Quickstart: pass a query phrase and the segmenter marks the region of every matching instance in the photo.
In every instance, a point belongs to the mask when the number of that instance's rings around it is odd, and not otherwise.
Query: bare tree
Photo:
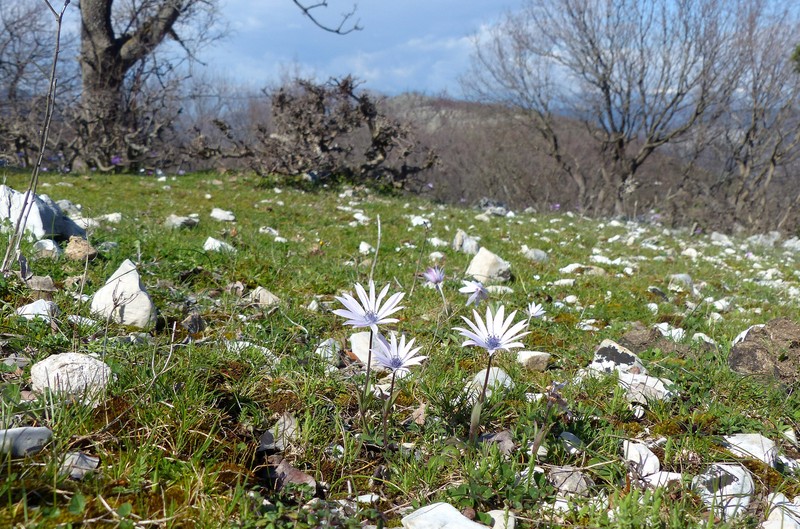
[[[800,202],[800,193],[793,184],[784,186],[785,190],[793,189],[792,194],[770,202],[780,206],[781,211],[767,211],[771,189],[781,168],[786,167],[800,157],[800,72],[796,71],[791,55],[791,46],[800,39],[800,21],[797,10],[763,1],[746,2],[741,6],[734,48],[737,58],[736,89],[726,101],[722,117],[710,124],[707,135],[710,147],[721,162],[719,174],[714,190],[725,196],[734,221],[759,228],[779,227],[787,217],[789,210]]]
[[[88,153],[89,163],[103,169],[111,169],[111,156],[125,154],[134,158],[150,149],[146,139],[162,134],[171,120],[144,116],[148,129],[142,134],[143,120],[141,112],[143,101],[138,101],[141,90],[147,87],[156,94],[171,86],[177,67],[176,60],[194,60],[197,49],[220,36],[215,24],[218,15],[218,1],[212,0],[82,0],[80,5],[81,17],[81,45],[80,60],[82,83],[81,135],[85,141],[84,149],[94,149]],[[314,10],[328,6],[326,0],[311,4],[292,0],[316,25],[342,35],[358,28],[357,24],[348,25],[353,12],[344,15],[339,27],[329,27],[314,17]],[[180,59],[164,55],[164,41],[170,41],[185,53]]]
[[[731,62],[729,45],[736,11],[720,0],[530,0],[520,12],[511,14],[484,39],[476,39],[473,67],[465,79],[465,89],[476,98],[504,104],[529,122],[532,128],[547,142],[549,153],[576,184],[581,202],[589,203],[588,190],[599,177],[603,187],[596,200],[599,210],[608,209],[619,215],[628,212],[627,199],[642,183],[637,177],[642,166],[657,149],[686,135],[703,117],[719,111],[718,104],[733,88],[730,69],[721,67]],[[603,160],[596,169],[581,164],[581,155],[564,151],[564,133],[557,125],[558,115],[580,120],[591,134],[593,151]]]

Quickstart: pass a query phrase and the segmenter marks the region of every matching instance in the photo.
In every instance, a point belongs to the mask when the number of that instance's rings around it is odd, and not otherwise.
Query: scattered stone
[[[564,431],[559,434],[558,438],[569,455],[577,455],[581,453],[584,448],[584,444],[582,440],[575,435],[570,432]]]
[[[724,437],[725,445],[731,453],[739,457],[758,459],[771,467],[775,467],[778,454],[778,449],[775,442],[759,434],[750,434],[743,433],[730,435]]]
[[[84,238],[76,236],[71,236],[67,244],[64,254],[69,260],[79,261],[92,260],[97,257],[98,251]]]
[[[587,367],[587,369],[602,372],[609,373],[615,371],[622,373],[646,374],[646,370],[643,363],[639,357],[630,350],[611,340],[605,338],[595,351],[592,362]]]
[[[193,313],[188,315],[185,319],[180,322],[181,327],[186,330],[189,334],[191,336],[197,335],[206,329],[207,325],[205,321],[199,313]]]
[[[515,521],[516,521],[514,513],[508,510],[493,510],[486,513],[489,516],[495,521],[491,529],[515,529]]]
[[[360,362],[365,367],[370,356],[369,357],[370,345],[370,332],[367,331],[354,333],[349,337],[351,358]],[[382,368],[372,358],[371,363],[371,369],[377,370]]]
[[[666,387],[673,386],[673,382],[667,379],[653,377],[641,374],[636,374],[629,372],[620,372],[618,384],[626,390],[626,397],[630,402],[648,405],[650,401],[657,400],[669,400],[677,394]]]
[[[259,305],[263,307],[271,307],[279,304],[281,300],[270,291],[258,285],[248,296],[248,301]]]
[[[682,273],[680,274],[674,274],[669,277],[669,282],[668,289],[673,292],[687,292],[694,293],[694,282],[689,274]]]
[[[53,392],[62,396],[82,398],[92,401],[105,389],[112,376],[110,367],[96,358],[85,354],[69,352],[53,355],[31,366],[31,385],[33,390],[41,393],[48,389]]]
[[[220,252],[227,253],[236,253],[236,248],[229,244],[225,242],[209,236],[204,243],[203,248],[206,251]]]
[[[459,229],[456,234],[452,246],[453,250],[461,252],[470,255],[474,255],[478,253],[480,247],[478,240],[466,234],[463,230]]]
[[[510,430],[504,430],[494,433],[481,435],[479,439],[480,443],[489,444],[497,446],[499,451],[502,455],[507,456],[511,454],[514,448],[514,443],[512,434]]]
[[[486,386],[486,398],[489,398],[494,390],[501,389],[513,389],[514,383],[510,376],[501,368],[497,367],[490,367],[488,380]],[[474,376],[472,381],[467,384],[466,390],[472,397],[477,398],[483,389],[484,381],[486,381],[486,369],[483,369]]]
[[[282,452],[297,438],[298,428],[298,423],[292,413],[285,412],[271,428],[262,434],[259,440],[259,451],[277,451]]]
[[[711,233],[710,238],[713,244],[725,247],[732,247],[733,243],[730,238],[726,235],[715,231]]]
[[[559,269],[559,273],[565,274],[586,275],[601,276],[606,275],[606,272],[603,268],[591,265],[585,265],[577,263],[573,263]]]
[[[106,241],[97,246],[97,251],[101,254],[108,254],[115,251],[119,248],[119,243],[112,241]]]
[[[774,493],[769,495],[767,501],[768,505],[767,510],[767,518],[760,526],[761,529],[800,529],[800,503],[799,505],[796,497],[793,503],[782,493]]]
[[[768,248],[772,248],[778,240],[780,240],[781,236],[780,232],[776,231],[771,231],[766,234],[758,234],[748,237],[746,241],[748,245],[752,246]]]
[[[527,247],[527,245],[523,245],[521,248],[521,252],[523,256],[532,261],[538,263],[543,263],[548,262],[549,258],[548,254],[544,251],[539,249],[532,249]]]
[[[51,429],[44,427],[19,427],[4,430],[0,430],[0,453],[10,453],[12,457],[22,457],[36,453],[42,450],[45,445],[49,442],[53,435]]]
[[[142,328],[148,328],[156,319],[156,309],[148,294],[145,290],[135,265],[129,260],[125,260],[104,285],[92,296],[90,308],[91,312],[105,319],[111,319],[119,324]]]
[[[336,340],[332,338],[329,338],[319,344],[315,350],[315,354],[319,356],[335,366],[339,366],[340,360],[341,344]]]
[[[199,218],[190,216],[179,216],[174,214],[170,214],[165,221],[164,224],[167,228],[174,229],[178,229],[185,228],[190,229],[196,227],[199,223]]]
[[[272,477],[274,481],[276,490],[282,489],[288,482],[296,485],[307,485],[314,489],[317,487],[317,482],[312,476],[295,468],[284,458],[271,473]]]
[[[754,483],[750,473],[745,467],[739,464],[726,464],[718,463],[712,465],[703,473],[695,477],[692,481],[692,487],[700,496],[704,503],[725,521],[730,520],[745,512],[750,502],[755,489]]]
[[[113,213],[105,214],[95,218],[94,220],[98,222],[103,222],[107,223],[116,224],[120,223],[122,219],[122,214],[118,212]]]
[[[546,352],[536,351],[519,351],[517,354],[517,362],[519,363],[529,370],[534,371],[546,371],[551,354]]]
[[[486,287],[486,290],[491,294],[501,295],[504,294],[513,294],[513,289],[507,286],[503,285],[491,285]]]
[[[510,264],[495,254],[485,248],[480,249],[470,263],[465,273],[471,276],[477,280],[483,282],[497,281],[501,282],[509,280],[511,276]]]
[[[632,481],[637,482],[642,486],[649,486],[654,488],[666,486],[669,482],[676,481],[681,482],[682,474],[673,472],[665,472],[660,470],[660,462],[657,456],[645,445],[641,443],[625,440],[623,443],[623,456],[632,466],[629,476]]]
[[[97,457],[91,456],[81,452],[68,452],[65,456],[64,460],[61,464],[59,470],[59,474],[66,475],[75,480],[81,480],[89,473],[97,469],[101,460]]]
[[[50,259],[57,260],[62,255],[62,251],[59,245],[53,239],[42,239],[33,244],[33,259]]]
[[[375,249],[368,243],[364,241],[361,241],[359,245],[359,252],[361,255],[365,255],[365,256],[375,252]]]
[[[224,222],[232,222],[236,220],[235,215],[230,211],[224,210],[220,208],[214,207],[211,212],[210,215],[213,219]]]
[[[773,319],[761,328],[754,326],[747,330],[743,338],[737,337],[731,350],[728,361],[730,368],[737,373],[744,375],[758,375],[768,378],[776,379],[789,386],[800,380],[800,324],[786,318]]]
[[[781,246],[786,250],[794,252],[800,252],[800,238],[794,236],[787,240]]]
[[[32,235],[35,239],[52,238],[59,240],[65,240],[72,236],[85,237],[87,233],[64,213],[58,205],[51,200],[48,196],[43,194],[39,196],[33,194],[32,206],[28,215],[25,227],[25,231]],[[16,224],[24,205],[31,204],[30,198],[26,203],[25,197],[26,193],[16,191],[5,185],[0,185],[0,219],[10,222],[12,226]]]
[[[548,475],[548,480],[551,484],[562,492],[564,492],[581,495],[586,495],[594,484],[593,480],[577,468],[565,466],[567,467],[552,467]]]
[[[487,529],[487,526],[474,522],[462,514],[454,507],[447,503],[441,502],[421,507],[400,520],[404,529]]]
[[[31,320],[36,318],[40,318],[49,322],[52,318],[57,316],[60,312],[57,306],[54,302],[43,299],[40,299],[32,303],[22,306],[17,309],[17,314],[27,319]]]

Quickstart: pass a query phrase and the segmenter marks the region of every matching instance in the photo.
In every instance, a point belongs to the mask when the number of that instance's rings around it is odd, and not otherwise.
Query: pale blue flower
[[[482,320],[477,311],[473,310],[474,322],[462,316],[469,328],[453,328],[468,339],[463,342],[462,346],[474,345],[486,349],[490,356],[499,350],[507,350],[517,347],[524,347],[519,340],[529,332],[521,332],[529,325],[524,320],[512,325],[513,320],[516,315],[516,311],[512,312],[507,319],[504,319],[504,306],[500,306],[493,316],[491,308],[487,307],[485,320]]]
[[[382,304],[384,298],[388,292],[389,287],[388,283],[376,298],[374,281],[370,280],[369,285],[369,296],[362,285],[356,283],[355,288],[359,301],[349,294],[335,298],[344,305],[345,309],[333,310],[334,314],[347,318],[345,324],[355,327],[368,327],[376,334],[378,325],[399,322],[397,318],[388,317],[404,307],[398,305],[405,294],[401,292],[393,294]]]

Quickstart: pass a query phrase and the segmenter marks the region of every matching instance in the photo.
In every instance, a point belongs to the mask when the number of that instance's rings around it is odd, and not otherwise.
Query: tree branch
[[[294,4],[302,11],[303,15],[307,17],[319,28],[329,32],[341,35],[345,35],[354,31],[359,31],[363,29],[359,24],[359,20],[350,25],[348,21],[354,16],[357,10],[357,5],[354,5],[352,10],[342,15],[339,25],[335,27],[324,24],[317,19],[310,11],[322,7],[328,8],[327,0],[323,0],[313,4],[305,4],[299,0],[293,0]]]

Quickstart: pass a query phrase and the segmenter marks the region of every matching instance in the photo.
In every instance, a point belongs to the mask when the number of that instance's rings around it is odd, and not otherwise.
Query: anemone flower
[[[463,320],[467,323],[469,329],[456,327],[462,336],[468,338],[461,346],[473,345],[486,349],[491,357],[497,350],[507,350],[517,347],[524,347],[519,340],[529,332],[521,332],[527,327],[527,321],[518,322],[512,326],[513,319],[516,315],[516,311],[512,312],[507,319],[504,319],[504,306],[500,306],[493,316],[491,308],[487,308],[485,321],[481,319],[477,311],[473,310],[474,322],[462,316]]]
[[[468,306],[473,303],[477,305],[483,300],[488,299],[488,291],[481,282],[477,281],[461,280],[464,286],[458,290],[460,292],[469,295],[466,305]]]
[[[438,267],[429,267],[422,275],[426,281],[425,286],[431,288],[435,288],[441,290],[441,286],[445,278],[444,270]]]
[[[402,292],[393,294],[382,304],[384,298],[388,292],[389,287],[388,283],[376,298],[374,281],[369,280],[369,296],[361,284],[356,283],[355,288],[359,301],[349,294],[344,294],[335,298],[344,305],[346,309],[336,309],[332,313],[348,319],[345,324],[358,328],[369,327],[374,334],[378,331],[378,325],[397,322],[398,319],[388,317],[404,307],[398,305],[404,296]]]
[[[546,312],[542,304],[538,304],[532,301],[528,306],[526,311],[530,319],[535,319],[543,317],[546,313]]]
[[[373,359],[379,365],[391,371],[393,375],[398,374],[403,375],[409,372],[411,366],[419,364],[428,357],[416,355],[421,347],[413,348],[414,338],[407,342],[405,335],[401,336],[398,344],[396,333],[392,332],[388,342],[382,337],[376,341],[377,347],[373,347]]]
[[[476,442],[480,421],[481,408],[486,397],[486,392],[489,379],[492,357],[497,350],[507,350],[517,347],[524,347],[520,340],[529,332],[523,332],[528,324],[525,320],[512,324],[517,311],[512,312],[507,319],[504,319],[505,313],[504,306],[500,306],[493,315],[491,309],[487,307],[485,321],[481,319],[477,311],[473,310],[474,322],[462,316],[469,328],[455,328],[463,336],[467,338],[461,346],[477,346],[487,350],[488,358],[485,378],[482,390],[474,405],[470,420],[470,429],[469,434],[471,442]]]
[[[381,335],[376,341],[377,347],[373,350],[376,363],[391,371],[392,375],[388,399],[385,405],[382,420],[384,436],[384,448],[388,447],[388,431],[387,422],[388,414],[394,399],[394,387],[397,374],[403,375],[409,372],[411,366],[418,365],[428,357],[416,355],[422,347],[413,347],[414,339],[406,342],[405,334],[401,336],[398,344],[396,333],[392,332],[388,343]]]
[[[376,298],[374,282],[370,278],[369,285],[369,296],[361,284],[356,283],[355,287],[360,303],[350,293],[335,298],[344,305],[345,309],[337,309],[332,312],[347,319],[346,324],[357,328],[369,327],[370,331],[369,351],[366,366],[366,377],[361,404],[362,418],[369,389],[372,349],[374,336],[378,334],[378,325],[397,322],[399,319],[388,317],[404,307],[398,305],[404,296],[402,292],[393,294],[383,303],[389,288],[388,284],[384,287]]]

